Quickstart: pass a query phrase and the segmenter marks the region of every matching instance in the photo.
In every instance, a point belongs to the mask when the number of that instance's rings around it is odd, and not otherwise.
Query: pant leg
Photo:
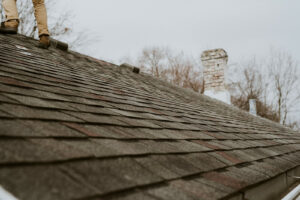
[[[2,5],[4,9],[6,18],[6,20],[11,20],[15,19],[17,20],[19,19],[18,14],[16,3],[16,0],[3,0]]]
[[[45,6],[44,0],[32,0],[34,7],[35,12],[35,16],[37,23],[39,34],[40,35],[49,35],[47,20],[47,14]]]

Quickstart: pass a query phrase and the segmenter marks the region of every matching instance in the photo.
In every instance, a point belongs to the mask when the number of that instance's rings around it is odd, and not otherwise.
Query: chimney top
[[[228,61],[228,57],[227,53],[224,49],[218,48],[220,49],[216,49],[208,50],[204,51],[201,55],[201,60],[204,61],[218,59],[224,59],[225,57],[226,62]]]

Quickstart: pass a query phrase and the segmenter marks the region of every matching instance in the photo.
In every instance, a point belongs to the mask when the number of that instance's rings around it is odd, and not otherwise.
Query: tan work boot
[[[49,35],[42,35],[38,36],[40,37],[39,43],[40,41],[39,46],[41,48],[48,49],[50,45],[50,39]]]
[[[5,22],[3,22],[1,23],[0,32],[0,33],[7,34],[17,34],[18,28],[19,23],[18,20],[9,20]]]

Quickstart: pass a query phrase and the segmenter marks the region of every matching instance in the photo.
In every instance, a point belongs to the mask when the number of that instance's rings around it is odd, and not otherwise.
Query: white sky
[[[3,188],[2,188],[0,184],[0,200],[19,200],[13,196]]]
[[[75,17],[73,18],[76,30],[82,30],[87,28],[95,34],[99,40],[92,45],[84,46],[82,52],[87,53],[93,56],[118,63],[120,59],[127,56],[136,57],[143,47],[148,46],[168,46],[173,49],[177,50],[181,50],[190,55],[197,56],[204,50],[212,48],[224,48],[229,54],[230,62],[234,62],[255,55],[263,55],[269,52],[271,46],[284,49],[289,52],[298,60],[300,60],[300,0],[83,0],[64,0],[64,5],[73,10]]]

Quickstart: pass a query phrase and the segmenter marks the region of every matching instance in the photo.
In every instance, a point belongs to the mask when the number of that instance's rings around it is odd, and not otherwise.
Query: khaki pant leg
[[[37,23],[39,33],[39,37],[41,35],[49,35],[47,20],[47,14],[45,6],[44,0],[32,0],[34,6],[35,12],[35,16]]]
[[[4,9],[6,18],[6,20],[11,20],[16,19],[16,20],[20,19],[18,17],[18,12],[16,4],[16,0],[3,0],[2,5]]]

